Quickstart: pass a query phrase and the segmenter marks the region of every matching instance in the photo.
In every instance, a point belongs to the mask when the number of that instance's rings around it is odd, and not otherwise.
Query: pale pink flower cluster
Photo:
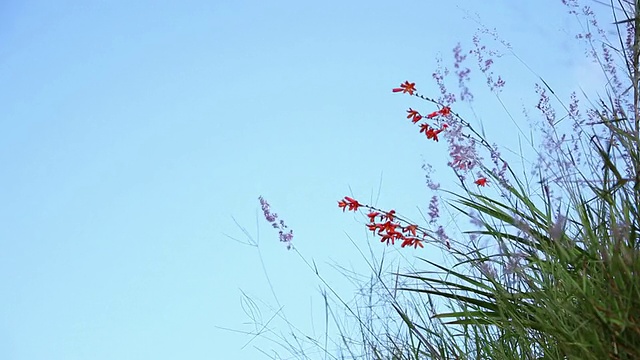
[[[283,220],[278,220],[278,215],[270,211],[270,205],[261,195],[259,198],[262,210],[266,220],[271,223],[272,227],[279,230],[279,237],[280,241],[285,243],[288,249],[290,250],[292,246],[293,233],[292,229],[287,231],[288,228],[285,224]]]

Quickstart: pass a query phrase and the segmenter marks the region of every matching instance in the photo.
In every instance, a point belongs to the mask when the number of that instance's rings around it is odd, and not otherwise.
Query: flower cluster
[[[446,106],[425,116],[423,116],[416,110],[409,108],[407,118],[412,120],[412,123],[416,124],[424,118],[431,119],[441,116],[446,117],[450,115],[451,111],[449,107]],[[437,142],[438,140],[438,134],[445,130],[449,126],[444,122],[439,129],[426,123],[422,123],[420,126],[420,133],[424,133],[428,139],[432,139]],[[399,88],[394,88],[392,92],[398,92],[409,93],[409,95],[413,95],[416,90],[415,87],[415,83],[410,83],[406,80],[405,83],[401,84]]]
[[[450,145],[450,154],[452,159],[448,164],[457,170],[471,170],[473,166],[473,161],[469,160],[477,158],[475,154],[475,149],[473,140],[471,140],[471,146],[464,146],[452,143]],[[416,110],[410,107],[407,111],[407,119],[411,119],[412,123],[416,124],[424,119],[432,119],[440,117],[448,118],[451,114],[451,108],[448,106],[444,106],[436,111],[432,112],[425,116],[422,115]],[[420,133],[424,133],[428,139],[431,139],[437,142],[439,141],[438,135],[450,126],[446,123],[442,122],[439,128],[425,123],[419,124],[420,128]],[[406,81],[398,88],[394,88],[392,92],[398,92],[407,93],[410,95],[414,95],[423,99],[438,104],[438,102],[418,94],[415,88],[415,83],[410,83]],[[488,180],[484,177],[480,176],[474,183],[480,186],[486,186]],[[455,133],[459,133],[461,129],[461,124],[454,125]]]
[[[448,126],[447,124],[443,124],[441,128],[440,129],[436,129],[424,123],[420,125],[420,133],[424,132],[427,138],[428,139],[432,139],[437,142],[438,142],[438,134],[445,130]]]
[[[441,225],[435,233],[438,237],[430,236],[416,225],[400,219],[396,216],[395,210],[383,211],[370,206],[359,203],[356,199],[346,196],[338,202],[338,207],[346,211],[356,211],[361,207],[371,210],[367,215],[369,221],[367,225],[368,229],[381,238],[381,242],[394,245],[396,241],[401,242],[401,247],[411,246],[424,248],[423,242],[428,236],[444,243],[448,249],[452,248],[448,237]],[[407,109],[407,119],[411,119],[412,123],[417,124],[424,119],[436,119],[440,117],[450,118],[452,113],[450,107],[441,105],[441,108],[424,116],[412,108]],[[425,123],[419,124],[421,133],[425,133],[426,137],[437,142],[439,134],[448,128],[448,124],[440,121],[439,128]],[[393,92],[407,93],[440,105],[440,103],[418,94],[414,83],[406,81],[397,88],[392,89]],[[451,153],[456,170],[470,170],[472,166],[468,166],[468,156],[463,156],[455,151]],[[429,215],[433,224],[439,216],[438,196],[433,196],[429,205]],[[478,186],[486,186],[489,180],[480,173],[474,183]],[[456,123],[455,128],[460,128],[461,124]],[[400,222],[409,224],[403,227]],[[432,188],[437,190],[437,185]]]
[[[426,123],[422,123],[420,126],[420,133],[424,133],[428,139],[432,139],[437,142],[438,140],[438,134],[445,130],[449,126],[444,122],[439,129],[433,127]],[[407,118],[412,119],[412,123],[416,124],[424,118],[419,112],[409,107]],[[444,107],[437,111],[431,113],[426,116],[427,119],[432,119],[438,116],[448,116],[450,113],[450,107]]]
[[[292,246],[293,233],[292,229],[287,231],[288,227],[287,227],[282,219],[278,220],[278,215],[270,211],[270,204],[260,195],[259,199],[264,216],[267,221],[271,223],[272,227],[279,230],[279,237],[280,241],[285,243],[289,251]]]
[[[338,206],[344,210],[357,211],[360,206],[371,210],[367,215],[369,222],[367,226],[369,230],[381,237],[381,242],[386,242],[387,245],[391,244],[395,246],[395,241],[401,241],[401,247],[411,246],[424,248],[423,244],[424,238],[428,236],[414,224],[409,224],[406,226],[401,226],[398,219],[395,214],[395,210],[391,210],[386,212],[376,209],[370,206],[361,204],[355,199],[345,196],[343,200],[338,201]],[[422,235],[422,239],[418,237],[418,231]]]

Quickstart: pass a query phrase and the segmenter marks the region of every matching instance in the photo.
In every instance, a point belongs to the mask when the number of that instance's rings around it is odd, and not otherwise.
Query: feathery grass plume
[[[270,204],[260,195],[259,200],[263,214],[266,220],[271,224],[273,228],[278,229],[279,235],[279,240],[286,244],[288,250],[292,249],[293,230],[287,230],[288,226],[284,222],[282,219],[278,220],[278,214],[271,212]]]

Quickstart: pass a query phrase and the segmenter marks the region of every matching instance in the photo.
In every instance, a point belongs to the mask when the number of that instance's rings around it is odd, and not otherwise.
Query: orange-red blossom
[[[348,208],[349,211],[357,211],[358,207],[362,206],[358,202],[358,201],[352,198],[348,197],[345,196],[344,200],[342,200],[338,201],[338,206],[343,209],[343,212]]]
[[[479,177],[474,183],[478,185],[479,186],[486,186],[488,180],[484,177]]]
[[[409,95],[413,95],[414,92],[417,91],[415,87],[415,83],[410,83],[407,81],[406,81],[402,84],[401,84],[399,88],[395,88],[391,91],[396,92],[409,93]]]
[[[430,119],[440,115],[441,116],[446,116],[450,115],[450,111],[451,109],[447,106],[446,106],[441,109],[431,113],[426,116],[426,117]]]
[[[422,239],[417,237],[418,226],[413,224],[402,227],[395,219],[395,210],[391,210],[387,212],[380,212],[372,210],[369,206],[360,204],[357,200],[346,196],[343,200],[338,201],[338,206],[344,210],[355,211],[361,206],[371,209],[367,215],[369,219],[368,229],[374,233],[381,237],[381,242],[394,245],[396,240],[402,241],[401,247],[411,246],[423,248]],[[377,218],[381,222],[376,222]]]
[[[411,108],[410,107],[408,111],[407,109],[408,116],[407,114],[407,119],[412,118],[412,121],[414,124],[421,120],[423,117],[424,116],[420,115],[418,111],[414,110]]]
[[[432,139],[437,142],[438,142],[438,134],[443,131],[448,127],[447,124],[443,124],[441,128],[440,129],[436,129],[431,127],[427,124],[422,124],[421,123],[420,128],[421,126],[420,133],[424,132],[427,138],[428,139]]]

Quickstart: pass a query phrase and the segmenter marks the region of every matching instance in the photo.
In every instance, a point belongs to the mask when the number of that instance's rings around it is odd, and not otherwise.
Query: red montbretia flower
[[[439,140],[437,135],[443,131],[448,127],[445,123],[440,129],[436,129],[432,127],[431,127],[427,124],[422,124],[421,123],[420,128],[421,126],[420,133],[424,132],[427,138],[428,139],[432,139],[437,142]]]
[[[430,128],[426,133],[427,140],[428,139],[432,139],[437,142],[438,142],[438,134],[444,130],[445,129],[434,130],[436,129]]]
[[[479,177],[474,183],[478,185],[479,186],[486,186],[488,180],[484,177]]]
[[[437,116],[448,116],[450,113],[450,108],[447,106],[446,106],[441,109],[433,112],[427,115],[426,117],[429,119],[433,118]]]
[[[348,197],[345,196],[343,200],[338,201],[338,206],[343,209],[343,212],[348,209],[350,211],[357,211],[358,207],[362,206],[361,205],[358,201],[352,198]]]
[[[407,110],[408,115],[407,116],[408,119],[411,118],[413,123],[417,123],[419,121],[423,118],[422,115],[420,115],[418,111],[414,110],[411,108],[408,109],[410,110]]]
[[[371,211],[371,212],[367,214],[371,223],[373,223],[375,222],[375,218],[380,215],[380,213],[375,211]]]
[[[415,237],[405,237],[401,246],[402,247],[410,246],[414,246],[414,248],[417,248],[419,245],[421,248],[425,248],[424,247],[422,243],[422,240]]]
[[[414,95],[412,94],[416,91],[415,87],[415,83],[410,83],[407,81],[406,81],[402,84],[401,84],[399,88],[395,88],[391,91],[396,92],[409,93],[409,95]]]
[[[414,236],[416,236],[416,232],[418,227],[416,227],[418,226],[413,224],[405,227],[403,227],[402,231],[405,233],[410,233]]]

